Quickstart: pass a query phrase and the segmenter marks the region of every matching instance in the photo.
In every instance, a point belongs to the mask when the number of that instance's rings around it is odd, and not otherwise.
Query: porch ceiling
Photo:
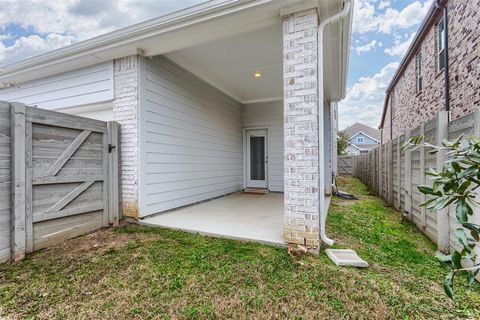
[[[283,60],[282,29],[281,22],[277,24],[251,32],[241,34],[177,51],[167,54],[170,59],[236,99],[244,103],[257,101],[276,100],[282,99],[283,94],[282,67]],[[257,72],[261,73],[260,77],[253,76]]]

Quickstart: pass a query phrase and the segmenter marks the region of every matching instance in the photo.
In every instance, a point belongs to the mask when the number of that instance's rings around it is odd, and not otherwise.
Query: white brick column
[[[139,167],[139,75],[140,56],[136,55],[132,55],[126,57],[114,60],[114,72],[115,98],[113,104],[114,120],[120,123],[120,138],[121,188],[122,210],[123,215],[129,217],[138,218],[139,214],[138,203],[139,185],[138,187]]]
[[[319,201],[318,156],[319,152],[317,102],[317,37],[318,17],[316,9],[311,9],[284,16],[283,21],[284,86],[284,164],[285,168],[284,183],[284,236],[286,242],[305,245],[315,247],[319,247]]]

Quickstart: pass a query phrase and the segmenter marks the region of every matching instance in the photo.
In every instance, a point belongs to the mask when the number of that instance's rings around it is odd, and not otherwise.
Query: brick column
[[[319,152],[318,133],[317,96],[317,37],[318,17],[316,9],[310,9],[283,17],[284,88],[284,184],[284,236],[286,242],[314,247],[319,247],[319,205],[318,156]]]
[[[122,213],[125,216],[136,218],[139,216],[138,201],[139,149],[139,66],[140,56],[136,55],[133,55],[114,60],[114,72],[115,98],[113,104],[114,119],[121,124],[120,131],[120,162]]]

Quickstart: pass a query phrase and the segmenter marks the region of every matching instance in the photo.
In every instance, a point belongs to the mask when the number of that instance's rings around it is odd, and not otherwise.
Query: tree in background
[[[349,138],[347,134],[343,132],[339,132],[337,138],[337,154],[340,155],[344,155],[348,146],[349,142]]]

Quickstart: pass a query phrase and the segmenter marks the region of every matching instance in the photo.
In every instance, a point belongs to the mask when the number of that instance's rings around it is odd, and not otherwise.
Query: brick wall
[[[284,158],[285,163],[284,188],[284,232],[285,240],[290,243],[303,244],[315,247],[319,245],[319,224],[318,147],[317,83],[317,36],[318,18],[316,10],[312,9],[286,16],[283,19],[284,75]]]
[[[448,21],[450,100],[451,120],[456,119],[472,112],[480,106],[480,30],[478,26],[480,22],[480,0],[463,1],[451,0],[448,4],[449,21]],[[390,106],[386,114],[383,131],[383,142],[390,140],[390,113],[392,113],[392,128],[393,138],[401,135],[408,128],[414,128],[435,117],[440,110],[445,110],[444,95],[444,72],[438,69],[437,38],[437,28],[435,24],[428,32],[422,44],[423,80],[423,90],[419,92],[416,85],[416,60],[412,59],[401,77],[393,89],[390,98]]]
[[[139,118],[139,101],[138,97],[139,87],[139,62],[140,56],[133,55],[114,60],[114,74],[115,98],[113,105],[114,119],[121,124],[120,134],[121,142],[120,146],[121,150],[120,156],[121,168],[121,189],[122,207],[123,215],[136,218],[138,217],[138,186],[139,164],[139,132],[138,128]]]

